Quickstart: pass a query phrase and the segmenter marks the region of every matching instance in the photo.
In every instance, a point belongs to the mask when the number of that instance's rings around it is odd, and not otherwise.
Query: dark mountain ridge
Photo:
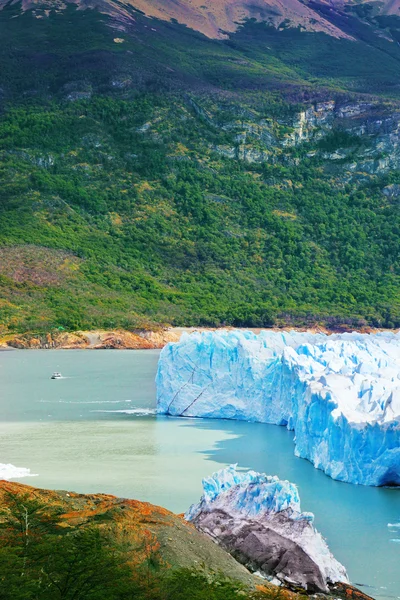
[[[375,1],[361,0],[257,0],[248,1],[238,0],[217,0],[212,2],[200,0],[177,0],[173,2],[166,0],[122,0],[66,0],[81,9],[94,8],[105,14],[114,15],[122,21],[132,16],[132,11],[160,20],[178,22],[211,38],[225,38],[238,29],[242,23],[249,19],[268,23],[277,28],[297,28],[311,32],[322,32],[337,38],[349,38],[345,22],[347,17],[352,16],[364,22],[375,23],[374,19],[384,16],[400,16],[400,2],[396,0]],[[23,10],[64,10],[65,3],[55,0],[23,0],[22,5]],[[11,0],[0,0],[0,7],[7,5]]]

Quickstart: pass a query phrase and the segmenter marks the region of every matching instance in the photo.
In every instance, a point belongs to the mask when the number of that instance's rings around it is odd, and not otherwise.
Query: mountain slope
[[[216,544],[178,516],[163,508],[148,503],[101,494],[84,495],[71,492],[45,490],[0,480],[1,511],[0,516],[0,567],[2,580],[7,582],[6,590],[2,590],[2,597],[8,600],[19,600],[23,598],[95,598],[119,600],[123,598],[153,599],[186,597],[184,590],[181,597],[174,583],[174,571],[182,589],[195,580],[197,574],[198,598],[220,598],[225,596],[214,596],[213,578],[219,581],[219,586],[230,582],[231,588],[226,589],[227,598],[235,598],[236,592],[243,587],[245,597],[251,598],[259,581]],[[26,548],[21,547],[21,530],[25,530],[21,519],[22,511],[28,516],[28,527],[24,536],[28,543]],[[254,600],[267,600],[277,592],[268,586],[271,591],[262,596],[254,593]],[[202,565],[207,565],[208,582],[202,569]],[[290,599],[295,595],[288,592],[284,597]],[[22,563],[24,572],[23,582],[20,573]]]
[[[176,0],[172,2],[165,0],[121,0],[67,0],[82,9],[95,8],[106,14],[117,16],[122,22],[132,14],[129,10],[139,11],[147,16],[162,20],[178,22],[211,38],[227,38],[230,32],[235,32],[248,19],[265,22],[277,28],[298,28],[310,32],[322,32],[328,35],[339,38],[358,39],[350,37],[339,23],[335,23],[335,17],[350,11],[362,18],[380,15],[399,15],[400,7],[399,0],[372,1],[366,0],[254,0],[250,2],[243,0]],[[38,9],[42,8],[63,10],[65,4],[52,0],[22,0],[23,10]],[[10,4],[10,0],[0,0],[0,8]]]
[[[301,27],[308,31],[321,31],[336,37],[345,37],[345,34],[322,17],[311,8],[304,4],[299,0],[256,0],[250,3],[236,0],[219,0],[207,3],[202,0],[183,0],[173,3],[160,0],[150,3],[145,0],[133,0],[130,4],[147,15],[161,19],[175,19],[191,28],[201,32],[210,37],[226,37],[228,32],[236,31],[240,23],[248,19],[254,19],[271,23],[278,26],[285,21],[293,27]]]
[[[398,73],[400,61],[400,20],[393,16],[360,18],[356,13],[314,2],[312,8],[342,32],[340,38],[317,31],[306,32],[282,22],[278,29],[267,22],[248,20],[223,40],[208,39],[198,32],[177,23],[147,17],[128,5],[104,0],[98,9],[77,9],[75,4],[60,5],[52,0],[47,3],[38,2],[31,11],[25,4],[9,2],[0,11],[0,27],[3,43],[0,49],[1,88],[0,103],[10,97],[43,94],[69,95],[63,86],[92,86],[93,90],[105,93],[116,89],[112,82],[120,76],[132,78],[131,89],[154,87],[209,87],[233,90],[279,88],[285,91],[296,86],[295,99],[301,96],[301,88],[308,87],[308,97],[315,96],[321,88],[330,88],[338,92],[356,92],[394,97],[399,95]],[[155,4],[147,4],[152,10]]]
[[[223,40],[211,39],[178,23],[150,18],[124,5],[125,16],[56,5],[36,5],[34,10],[10,3],[0,11],[1,118],[0,123],[1,182],[0,195],[0,320],[2,332],[45,332],[55,328],[78,329],[152,326],[156,323],[253,326],[324,323],[329,326],[400,325],[399,130],[398,76],[400,48],[385,36],[396,34],[395,21],[381,22],[333,11],[343,30],[358,41],[290,28],[280,29],[251,20]]]
[[[257,20],[269,22],[276,26],[285,21],[293,27],[301,27],[308,31],[322,31],[336,37],[346,37],[344,33],[300,0],[255,0],[250,3],[242,0],[218,0],[214,2],[199,0],[178,0],[171,2],[164,0],[155,0],[151,2],[144,0],[126,0],[119,2],[100,0],[80,0],[75,3],[82,8],[97,8],[103,12],[111,14],[116,13],[122,16],[127,14],[125,9],[130,7],[148,16],[167,21],[174,20],[202,33],[211,38],[222,38],[227,37],[228,32],[236,31],[240,23],[247,19],[253,18]],[[41,2],[37,0],[23,0],[23,5],[24,10],[34,9],[45,5],[49,8],[55,7],[53,2]],[[0,0],[0,6],[5,6],[9,0]]]

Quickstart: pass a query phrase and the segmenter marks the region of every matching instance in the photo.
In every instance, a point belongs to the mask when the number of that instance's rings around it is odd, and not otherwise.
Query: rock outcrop
[[[163,349],[167,344],[179,341],[183,333],[193,333],[205,331],[218,331],[239,330],[233,327],[223,328],[209,328],[169,327],[156,330],[137,330],[133,332],[124,330],[106,331],[97,330],[93,331],[62,332],[58,331],[49,332],[45,334],[8,334],[0,339],[0,349],[93,349],[97,350],[106,349]],[[333,333],[342,333],[350,330],[347,325],[337,326],[331,330],[322,327],[305,329],[299,328],[295,330],[301,332],[328,334]],[[377,333],[384,330],[380,330],[369,327],[360,328],[358,333]],[[262,330],[256,328],[251,330],[257,335]],[[284,329],[272,329],[269,331],[284,332]],[[245,331],[250,331],[246,327]]]
[[[339,169],[338,178],[344,181],[385,173],[400,168],[400,113],[397,107],[389,105],[385,106],[380,102],[353,101],[349,102],[329,98],[323,101],[308,103],[303,110],[285,118],[267,119],[255,112],[233,106],[219,107],[237,116],[224,124],[219,128],[232,134],[235,142],[233,145],[214,145],[213,150],[224,156],[250,163],[279,162],[298,164],[301,160],[311,159],[318,160],[331,170]],[[305,152],[294,158],[290,157],[290,149],[301,146],[305,147]],[[207,110],[207,121],[217,128],[219,127],[217,117]],[[196,113],[200,116],[206,110],[197,103]],[[392,195],[390,191],[386,195]]]
[[[182,330],[174,328],[157,331],[140,330],[133,332],[121,330],[111,331],[95,331],[63,332],[57,331],[41,335],[20,334],[7,336],[0,341],[0,348],[33,349],[123,349],[129,350],[134,349],[158,349],[164,347],[167,343],[179,340]]]

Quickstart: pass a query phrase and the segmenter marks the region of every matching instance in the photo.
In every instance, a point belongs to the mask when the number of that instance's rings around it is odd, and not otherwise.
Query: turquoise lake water
[[[335,482],[307,462],[294,456],[293,435],[281,427],[240,422],[141,416],[131,413],[138,409],[155,409],[155,378],[159,351],[10,351],[0,352],[0,462],[28,468],[38,476],[18,480],[35,486],[86,492],[103,492],[145,500],[162,505],[176,512],[183,512],[201,496],[201,478],[224,466],[233,463],[294,481],[299,487],[303,510],[315,512],[315,525],[327,539],[332,552],[346,567],[352,582],[374,598],[400,598],[400,528],[387,527],[400,522],[400,490],[370,488]],[[53,371],[60,371],[65,378],[53,381],[49,377]]]

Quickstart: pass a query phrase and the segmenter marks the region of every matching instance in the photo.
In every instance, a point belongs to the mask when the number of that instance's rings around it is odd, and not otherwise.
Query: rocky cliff
[[[263,117],[258,111],[232,105],[219,105],[207,111],[197,102],[191,101],[199,117],[205,119],[216,128],[233,136],[234,144],[216,144],[213,149],[224,156],[249,163],[261,163],[297,165],[304,160],[320,163],[326,171],[345,181],[369,179],[373,175],[384,174],[400,168],[400,108],[393,104],[374,101],[347,101],[327,96],[325,100],[306,104],[298,111],[294,110],[292,115],[275,119]],[[398,196],[398,189],[392,186],[385,191],[387,196]],[[230,119],[220,123],[217,117],[222,114],[230,114]]]
[[[158,349],[164,347],[167,343],[178,341],[182,330],[173,328],[156,331],[146,331],[140,330],[133,332],[121,330],[111,331],[100,331],[56,332],[38,335],[32,334],[12,335],[6,336],[0,340],[0,348],[33,349],[124,349],[128,350],[147,349]]]

